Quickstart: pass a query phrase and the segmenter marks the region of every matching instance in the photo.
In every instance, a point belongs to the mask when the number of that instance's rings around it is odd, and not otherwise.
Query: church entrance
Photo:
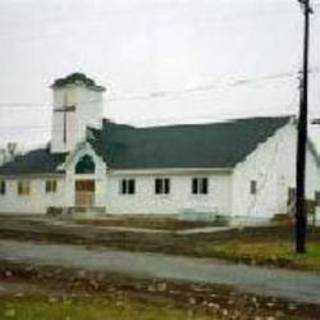
[[[95,203],[95,181],[93,180],[79,180],[75,182],[75,203],[76,207],[86,208],[90,207],[94,207]]]

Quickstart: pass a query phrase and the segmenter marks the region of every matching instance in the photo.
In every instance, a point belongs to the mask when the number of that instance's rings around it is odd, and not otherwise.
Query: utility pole
[[[298,124],[297,158],[296,165],[296,201],[295,224],[296,248],[296,253],[302,253],[306,252],[306,248],[305,244],[306,240],[307,224],[307,215],[305,201],[305,185],[306,153],[308,125],[308,77],[309,55],[310,16],[311,12],[310,4],[310,0],[298,0],[302,5],[304,13],[304,22],[303,67],[300,96],[300,106]]]

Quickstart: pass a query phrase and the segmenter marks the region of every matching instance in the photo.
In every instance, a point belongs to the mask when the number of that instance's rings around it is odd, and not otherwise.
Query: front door
[[[95,196],[95,181],[93,180],[79,180],[75,182],[75,201],[76,207],[92,207],[94,206]]]

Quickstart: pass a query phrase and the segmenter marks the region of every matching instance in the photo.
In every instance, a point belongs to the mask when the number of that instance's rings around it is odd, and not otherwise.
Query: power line
[[[0,107],[5,106],[15,106],[20,107],[18,106],[23,106],[27,108],[28,107],[34,107],[38,106],[40,107],[47,106],[51,106],[51,104],[47,103],[40,103],[24,102],[1,102],[0,105]]]
[[[194,88],[171,91],[162,91],[152,92],[148,94],[142,95],[137,95],[108,98],[104,99],[107,102],[136,101],[147,101],[155,99],[168,98],[178,98],[174,95],[182,96],[181,95],[195,94],[209,92],[220,88],[224,86],[229,88],[243,86],[248,86],[253,85],[259,82],[277,81],[281,79],[292,79],[296,80],[299,73],[297,72],[288,72],[286,73],[273,74],[254,78],[244,78],[222,85],[218,84],[211,84],[194,87]],[[50,107],[53,105],[49,103],[16,102],[0,102],[0,108],[31,109],[36,109],[45,110],[45,107]],[[319,74],[319,67],[314,67],[311,72]],[[91,100],[84,103],[93,103]]]
[[[135,123],[170,123],[172,122],[177,123],[182,120],[184,121],[193,121],[197,120],[202,122],[204,120],[215,119],[215,121],[218,120],[218,122],[223,121],[229,120],[236,119],[248,116],[249,115],[241,115],[243,114],[234,115],[230,118],[230,113],[223,113],[219,112],[219,118],[217,119],[217,114],[203,113],[196,114],[189,117],[177,118],[168,117],[166,118],[161,117],[155,118],[137,118]],[[7,131],[13,130],[20,131],[27,131],[25,130],[35,131],[52,132],[52,125],[35,125],[33,126],[27,126],[23,127],[15,126],[10,126],[0,127],[0,130]],[[298,110],[293,110],[293,107],[298,104],[297,97],[298,99],[298,91],[296,91],[289,103],[285,105],[280,113],[273,114],[273,116],[287,115],[290,114],[296,114]],[[63,127],[61,127],[56,130],[63,130]]]

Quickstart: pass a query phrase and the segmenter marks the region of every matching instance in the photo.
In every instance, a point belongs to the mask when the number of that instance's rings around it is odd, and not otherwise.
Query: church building
[[[179,215],[187,218],[198,219],[214,218],[222,216],[232,220],[244,219],[260,221],[270,219],[276,214],[287,213],[295,193],[296,139],[297,135],[296,122],[294,116],[262,117],[246,118],[223,122],[177,125],[150,127],[137,127],[112,122],[104,117],[103,93],[107,90],[82,74],[73,74],[57,80],[51,86],[53,93],[52,137],[48,147],[34,150],[18,156],[0,167],[0,212],[9,214],[20,213],[45,214],[54,208],[66,214],[77,212],[108,214]],[[307,151],[307,172],[306,191],[308,199],[320,201],[320,161],[313,144],[309,140]]]

